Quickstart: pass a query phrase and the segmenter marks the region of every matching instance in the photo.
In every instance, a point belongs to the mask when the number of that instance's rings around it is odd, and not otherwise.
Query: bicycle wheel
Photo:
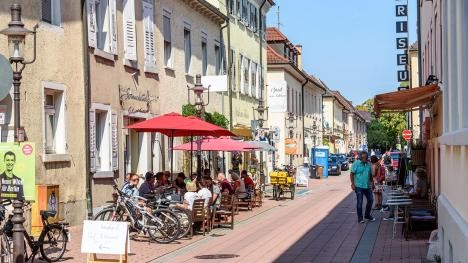
[[[147,224],[151,227],[148,231],[150,238],[158,243],[169,243],[175,240],[179,235],[180,231],[180,225],[178,216],[173,212],[169,210],[165,209],[154,210],[153,215],[156,218],[148,218]]]
[[[50,225],[48,231],[41,233],[43,239],[40,238],[38,242],[40,242],[40,252],[43,258],[50,262],[55,262],[61,259],[65,252],[68,239],[67,234],[63,226],[57,225]]]
[[[182,238],[184,237],[190,232],[192,224],[192,218],[191,211],[187,209],[185,209],[181,207],[173,206],[175,207],[169,208],[174,212],[175,212],[178,217],[179,222],[180,226],[180,231],[178,237],[178,238]]]
[[[93,220],[104,221],[124,221],[123,211],[120,210],[122,209],[115,209],[115,207],[107,207],[98,212],[93,218]]]
[[[5,263],[13,263],[13,256],[11,248],[10,243],[6,235],[2,233],[0,239],[0,262]]]

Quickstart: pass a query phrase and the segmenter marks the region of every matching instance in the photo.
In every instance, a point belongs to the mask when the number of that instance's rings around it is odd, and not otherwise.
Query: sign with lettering
[[[286,112],[287,110],[287,85],[286,81],[282,80],[280,81],[271,81],[268,85],[268,96],[269,112],[275,113],[279,113]]]
[[[398,73],[398,82],[402,82],[409,81],[409,77],[408,70],[399,70]]]
[[[81,247],[81,253],[109,254],[116,255],[125,255],[128,235],[128,227],[127,222],[105,221],[97,221],[85,220],[83,226],[83,233]]]
[[[35,144],[31,142],[26,142],[18,144],[12,142],[10,143],[0,143],[0,180],[1,184],[0,193],[0,199],[14,199],[35,200],[35,157]]]
[[[405,5],[400,3],[404,1],[396,1],[399,3],[395,5],[395,15],[399,21],[396,21],[396,35],[397,33],[396,42],[396,50],[405,50],[404,54],[397,54],[397,66],[406,66],[408,63],[408,56],[406,51],[409,47],[408,26],[408,8],[407,1]],[[397,76],[398,82],[402,82],[409,81],[409,75],[408,70],[397,70]]]
[[[405,52],[405,54],[397,54],[397,64],[398,66],[402,66],[407,65],[408,60],[408,56]]]
[[[129,112],[127,113],[149,113],[151,110],[152,103],[158,100],[158,96],[152,96],[148,90],[145,92],[130,88],[125,88],[119,85],[119,97],[121,106]]]
[[[401,38],[397,38],[396,41],[396,45],[397,49],[407,49],[408,47],[408,39],[407,37],[403,37]]]

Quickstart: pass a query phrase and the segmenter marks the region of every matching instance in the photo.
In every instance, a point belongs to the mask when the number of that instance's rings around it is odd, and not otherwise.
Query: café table
[[[403,219],[405,217],[400,217],[399,214],[399,209],[402,205],[406,210],[406,206],[410,205],[414,202],[412,200],[407,193],[401,190],[384,190],[383,193],[384,197],[386,200],[385,204],[390,206],[394,206],[395,207],[394,211],[393,230],[393,234],[392,238],[394,238],[396,234],[396,228],[397,224],[401,224],[406,222],[402,221],[404,222],[399,221],[399,219]]]

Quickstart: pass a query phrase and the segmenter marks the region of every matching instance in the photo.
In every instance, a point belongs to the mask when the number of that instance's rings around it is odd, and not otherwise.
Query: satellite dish
[[[1,54],[0,55],[0,100],[3,100],[9,93],[12,85],[13,79],[13,73],[11,65],[8,59],[6,58]]]

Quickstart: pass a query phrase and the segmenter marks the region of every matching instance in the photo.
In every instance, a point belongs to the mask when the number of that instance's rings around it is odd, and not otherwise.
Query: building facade
[[[86,109],[84,78],[83,46],[82,9],[81,1],[35,1],[14,1],[22,6],[22,20],[27,28],[32,30],[34,25],[38,25],[37,32],[37,54],[35,62],[26,66],[22,74],[20,90],[21,124],[24,128],[26,140],[36,144],[36,185],[59,185],[58,202],[59,216],[74,225],[81,223],[86,216],[86,148],[85,131],[83,127]],[[2,142],[10,142],[14,141],[12,89],[9,95],[0,102],[5,109],[4,123],[0,125]],[[1,1],[0,6],[0,23],[2,28],[6,28],[11,18],[10,13],[10,6],[13,1]],[[30,60],[33,56],[33,36],[26,36],[25,59]],[[7,38],[2,34],[0,44],[0,53],[8,58]],[[54,52],[54,51],[66,49],[66,52]],[[26,225],[31,222],[27,218]]]
[[[424,133],[429,134],[427,143],[428,151],[426,158],[431,164],[429,168],[431,179],[435,183],[431,186],[438,197],[438,215],[440,251],[442,262],[468,262],[468,256],[466,252],[468,246],[468,206],[466,202],[466,189],[468,185],[468,179],[466,170],[464,166],[468,161],[468,50],[467,44],[468,40],[468,3],[462,0],[448,1],[417,1],[421,16],[419,38],[420,45],[419,52],[421,61],[419,70],[420,78],[420,85],[430,79],[438,79],[443,96],[438,96],[434,102],[431,110],[426,112],[424,118]]]
[[[284,165],[292,164],[296,167],[303,164],[309,155],[311,147],[320,145],[321,137],[320,131],[321,115],[322,95],[325,89],[318,80],[306,73],[302,68],[302,47],[293,45],[277,28],[267,28],[268,56],[267,88],[269,121],[270,130],[274,131],[274,140],[276,148],[278,149],[275,167],[281,168]],[[315,130],[313,128],[314,121],[316,125]]]

